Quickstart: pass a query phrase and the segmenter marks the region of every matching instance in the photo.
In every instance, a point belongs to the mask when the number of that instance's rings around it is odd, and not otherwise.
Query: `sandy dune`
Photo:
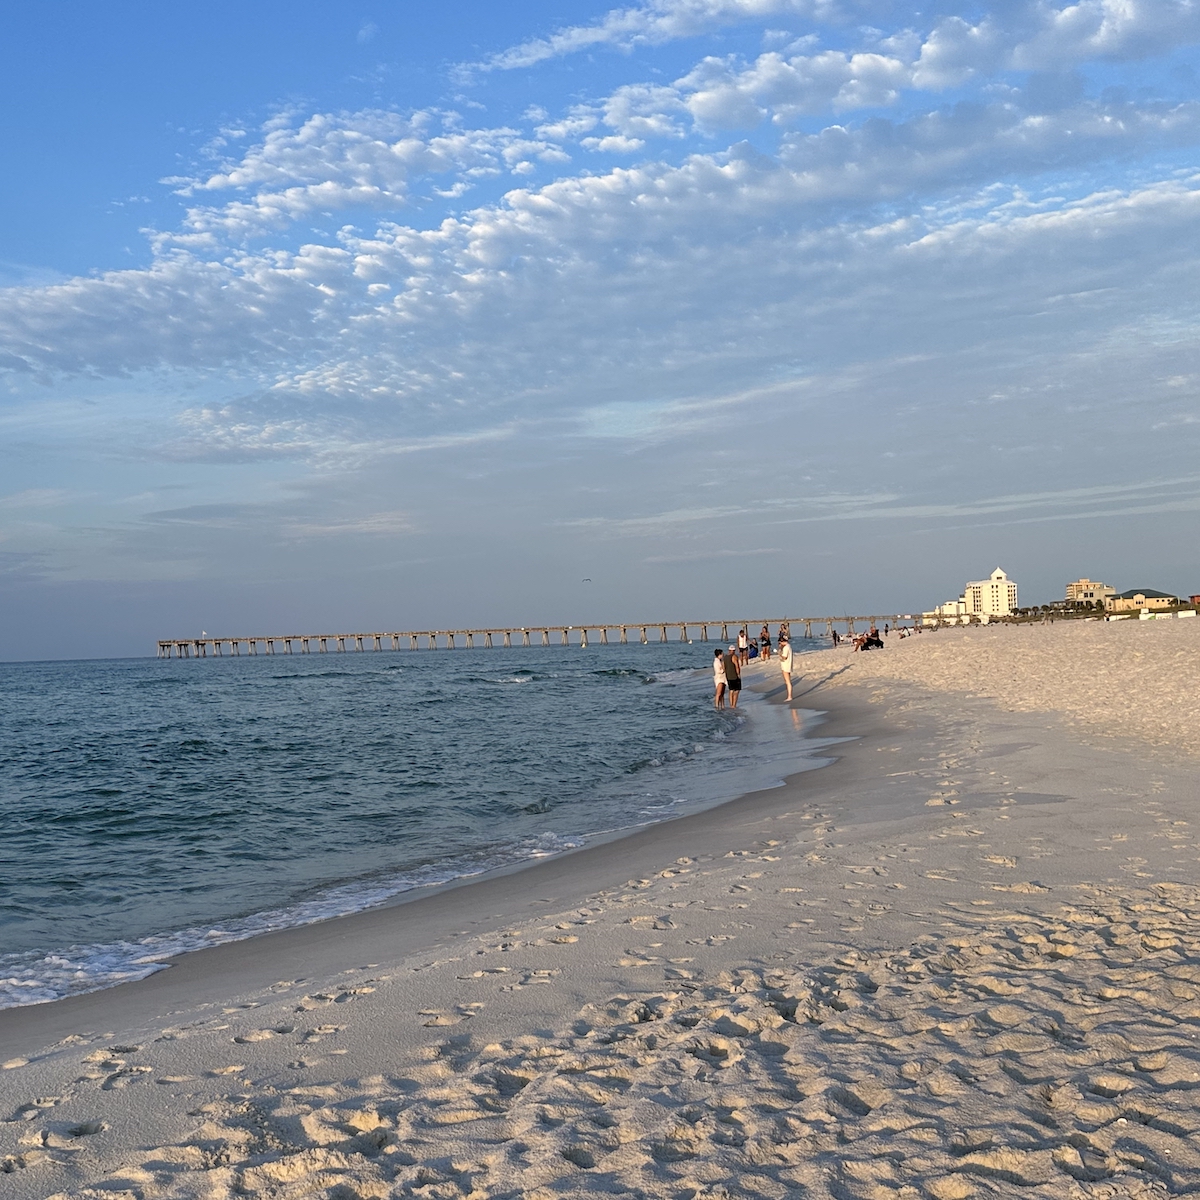
[[[515,876],[509,916],[420,940],[418,907],[337,922],[344,961],[325,948],[296,956],[290,977],[250,983],[270,939],[230,948],[248,983],[222,1002],[173,1000],[151,1021],[135,985],[79,999],[70,1032],[46,1046],[31,1031],[53,1014],[0,1014],[0,1155],[5,1193],[17,1197],[367,1198],[634,1195],[651,1197],[1158,1197],[1200,1191],[1200,848],[1191,825],[1197,790],[1184,702],[1113,731],[1081,706],[1068,664],[1085,658],[1126,694],[1186,685],[1200,638],[1184,623],[943,632],[866,655],[817,655],[803,665],[832,717],[824,732],[859,735],[835,764],[768,792]],[[383,918],[411,928],[412,950],[375,962]]]

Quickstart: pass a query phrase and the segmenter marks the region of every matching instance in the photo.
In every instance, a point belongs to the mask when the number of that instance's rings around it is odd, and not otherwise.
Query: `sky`
[[[65,0],[0,13],[0,481],[0,660],[151,655],[159,637],[873,613],[929,609],[1000,565],[1018,582],[1022,604],[1049,602],[1081,574],[1118,586],[1200,593],[1200,2],[1189,0],[900,4],[882,0],[654,0],[613,8],[601,3],[212,2],[194,6]]]

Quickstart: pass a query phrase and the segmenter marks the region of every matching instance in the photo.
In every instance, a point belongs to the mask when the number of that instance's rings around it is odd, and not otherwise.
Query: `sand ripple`
[[[548,1197],[598,1195],[876,1198],[905,1196],[1156,1197],[1200,1191],[1200,889],[1159,884],[1145,891],[1081,888],[1078,902],[1052,915],[964,911],[902,953],[852,950],[798,971],[748,963],[711,978],[623,993],[582,1009],[563,1031],[482,1045],[465,1035],[445,1037],[412,1063],[381,1063],[379,1075],[323,1086],[267,1088],[205,1106],[189,1139],[142,1153],[108,1182],[66,1195],[117,1200],[162,1197],[360,1200],[367,1197]],[[31,1154],[70,1154],[43,1143]],[[27,1165],[7,1158],[4,1171]]]

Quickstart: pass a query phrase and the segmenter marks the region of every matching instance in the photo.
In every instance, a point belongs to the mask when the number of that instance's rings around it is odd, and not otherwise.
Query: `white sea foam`
[[[166,966],[167,959],[192,951],[349,914],[377,906],[407,891],[435,886],[576,848],[582,841],[548,833],[518,845],[496,848],[490,853],[456,864],[431,865],[428,869],[342,884],[289,906],[267,910],[212,927],[196,927],[130,941],[70,947],[46,953],[37,950],[0,956],[0,1008],[37,1004],[148,977]]]

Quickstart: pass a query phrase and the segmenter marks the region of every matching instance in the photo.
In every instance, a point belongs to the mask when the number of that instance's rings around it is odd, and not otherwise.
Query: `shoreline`
[[[1193,1037],[1200,994],[1200,829],[1193,825],[1195,758],[1126,737],[1096,737],[1069,718],[943,687],[939,653],[917,643],[894,659],[864,655],[813,662],[796,702],[827,711],[818,734],[848,737],[828,766],[756,794],[433,897],[192,954],[147,981],[0,1015],[0,1091],[14,1118],[0,1125],[0,1152],[14,1198],[123,1194],[153,1197],[449,1196],[702,1195],[719,1187],[747,1196],[924,1194],[942,1200],[987,1194],[1155,1197],[1200,1188],[1200,1052]],[[1051,634],[1036,644],[1045,680],[1058,653],[1070,667],[1074,643]],[[964,635],[957,653],[1009,655],[1006,645]],[[1159,688],[1194,678],[1187,662],[1174,677],[1154,672]],[[47,1009],[72,1020],[34,1028]]]
[[[143,979],[181,955],[361,911],[533,864],[539,859],[627,833],[647,823],[675,818],[777,783],[810,756],[802,732],[775,720],[746,721],[746,713],[716,720],[704,714],[703,671],[692,666],[689,678],[678,678],[675,663],[665,674],[685,705],[684,724],[670,734],[681,744],[640,745],[647,755],[625,754],[629,770],[599,774],[576,770],[566,787],[546,793],[551,805],[529,806],[524,813],[552,811],[547,817],[517,815],[513,826],[480,827],[446,842],[437,827],[441,798],[433,803],[427,830],[416,829],[416,839],[397,840],[395,817],[383,816],[386,851],[347,857],[345,843],[330,870],[318,849],[323,840],[304,835],[299,869],[275,869],[276,887],[259,892],[230,870],[192,891],[198,902],[177,903],[173,923],[161,924],[164,913],[145,902],[154,889],[133,890],[143,909],[118,920],[95,922],[60,905],[35,945],[18,919],[10,953],[0,955],[0,1009],[54,1001]],[[24,888],[30,916],[36,916],[37,890]],[[301,809],[297,828],[313,827],[312,813]],[[481,804],[487,803],[487,780],[479,781],[484,790],[468,792]],[[91,868],[103,877],[110,865],[95,855]],[[297,841],[290,817],[282,814],[283,833]],[[357,801],[369,812],[372,794],[368,787]],[[521,679],[484,679],[492,684],[521,683]],[[514,797],[531,782],[518,776]],[[547,791],[532,784],[535,800]],[[180,900],[167,886],[166,899]]]
[[[297,919],[304,909],[357,884],[366,893],[376,890],[373,879],[331,882],[318,893],[280,904],[276,910],[246,913],[213,923],[220,935],[203,941],[206,924],[151,935],[146,941],[197,941],[172,953],[138,942],[65,948],[69,950],[133,952],[152,970],[132,978],[105,983],[56,997],[0,1006],[0,1031],[4,1013],[14,1009],[56,1005],[115,988],[131,987],[177,966],[194,954],[207,954],[223,946],[252,942],[334,921],[343,921],[366,912],[432,899],[447,891],[534,869],[542,862],[632,836],[655,824],[676,821],[738,800],[749,794],[778,787],[790,776],[824,765],[818,754],[826,740],[814,733],[822,713],[794,705],[799,738],[791,740],[792,730],[762,729],[744,720],[731,745],[742,760],[707,762],[692,760],[693,775],[682,782],[696,794],[674,812],[650,815],[648,809],[639,820],[631,811],[629,825],[559,836],[578,845],[499,861],[482,869],[466,869],[455,875],[453,863],[444,864],[448,876],[433,882],[408,882],[392,891],[384,883],[385,897],[342,912]],[[276,914],[283,918],[279,923],[249,932],[227,933],[224,929]],[[53,959],[58,951],[42,951],[45,960]]]
[[[437,884],[400,892],[381,903],[359,911],[269,931],[163,958],[163,968],[147,976],[48,1001],[0,1009],[0,1062],[17,1053],[17,1047],[43,1038],[46,1045],[84,1025],[109,1028],[118,1012],[127,1029],[140,1022],[162,1019],[193,1004],[215,1003],[224,996],[264,987],[286,973],[289,964],[316,956],[321,965],[312,974],[332,974],[347,968],[357,955],[340,952],[346,940],[380,942],[386,959],[421,953],[447,939],[466,935],[482,924],[502,922],[530,909],[521,896],[523,882],[538,892],[555,892],[554,903],[577,880],[581,895],[607,880],[614,845],[629,846],[631,863],[656,861],[669,837],[654,835],[659,830],[672,830],[698,821],[701,836],[724,824],[714,815],[785,789],[794,780],[837,762],[821,752],[830,740],[852,739],[857,735],[827,731],[828,712],[796,705],[792,711],[804,714],[805,730],[797,756],[812,763],[773,786],[741,793],[687,813],[591,836],[584,846],[536,859],[527,859]],[[396,929],[396,910],[411,910],[404,929]],[[782,685],[765,689],[752,678],[747,687],[782,693]],[[543,897],[533,903],[551,903]]]

